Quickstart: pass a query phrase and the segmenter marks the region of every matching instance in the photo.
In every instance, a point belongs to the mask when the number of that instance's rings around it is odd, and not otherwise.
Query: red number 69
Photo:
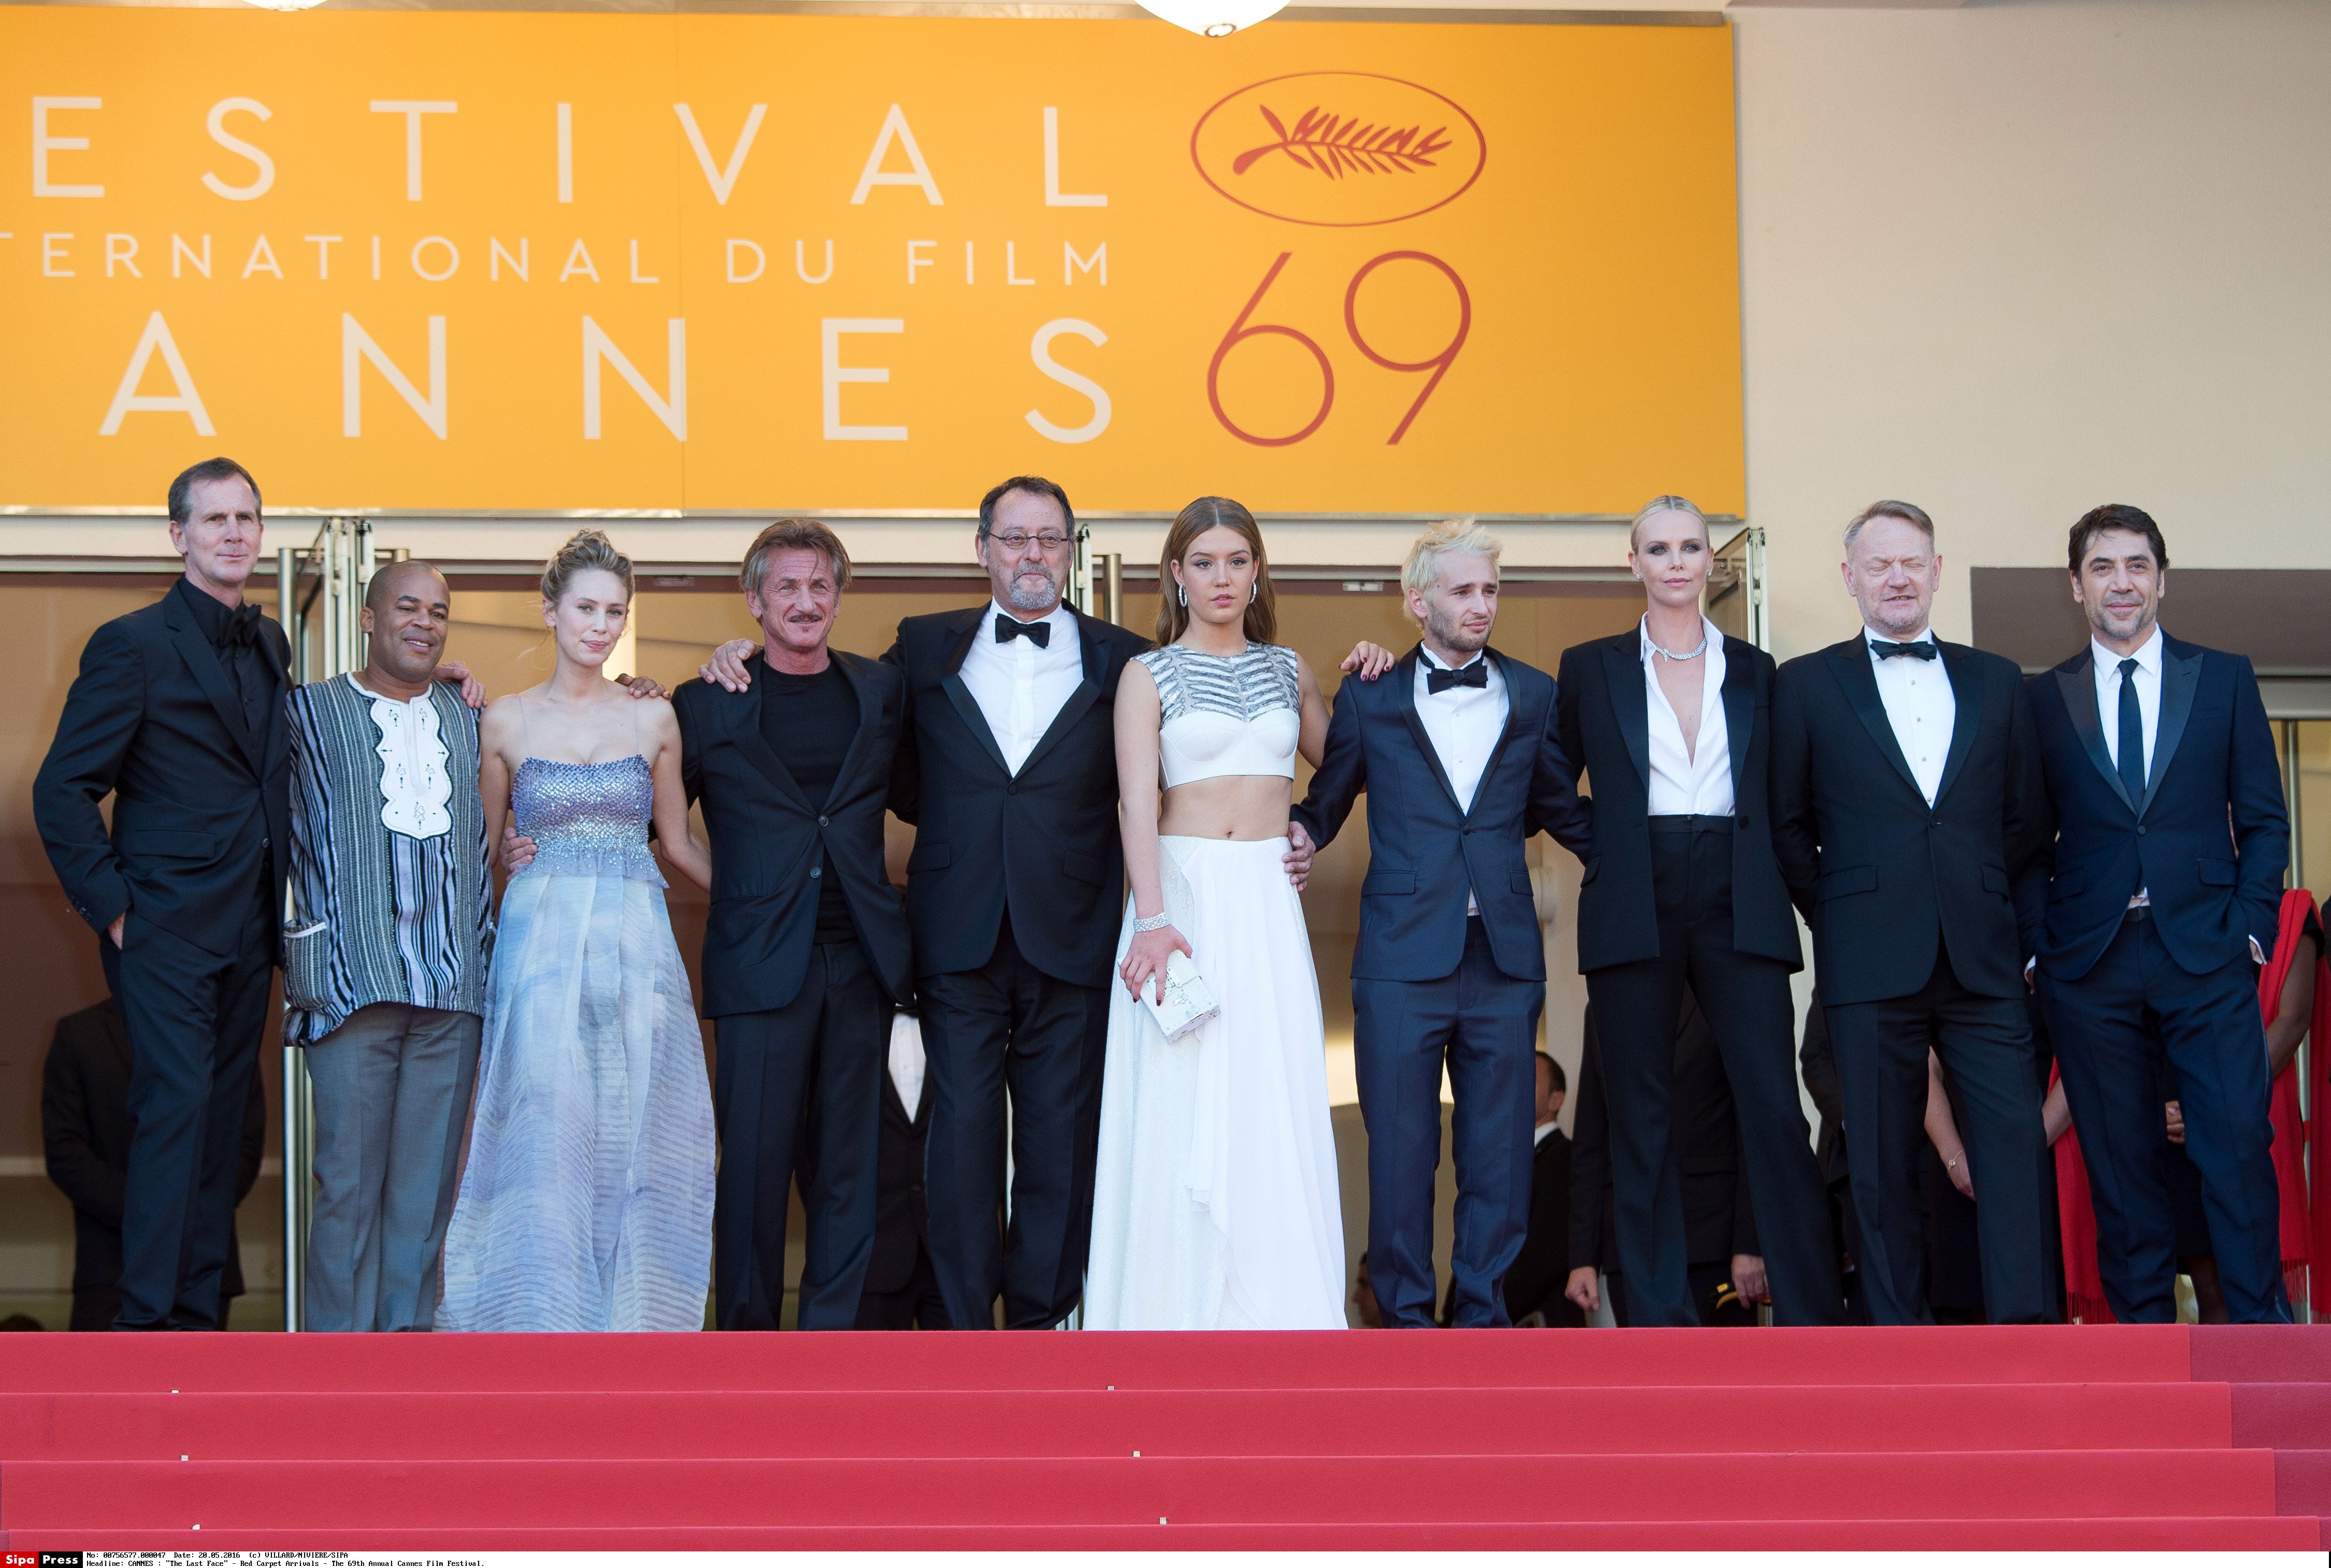
[[[1403,373],[1431,372],[1431,375],[1386,443],[1398,444],[1453,362],[1470,333],[1471,311],[1469,292],[1458,273],[1445,261],[1418,251],[1401,251],[1382,254],[1365,263],[1353,276],[1345,296],[1344,313],[1348,334],[1365,356],[1380,367]],[[1440,271],[1454,287],[1460,309],[1459,324],[1451,341],[1434,355],[1418,362],[1400,362],[1378,353],[1364,338],[1356,319],[1356,299],[1363,282],[1376,268],[1397,260],[1421,261]]]
[[[1207,374],[1207,393],[1213,414],[1225,429],[1242,441],[1262,447],[1280,447],[1298,443],[1315,432],[1326,420],[1334,402],[1335,376],[1327,355],[1316,341],[1294,328],[1275,324],[1248,325],[1249,319],[1293,253],[1281,252],[1214,351]],[[1219,391],[1219,379],[1224,361],[1235,347],[1247,338],[1264,336],[1283,336],[1301,345],[1316,360],[1323,379],[1320,401],[1312,419],[1294,433],[1283,436],[1260,436],[1237,426],[1223,408]]]

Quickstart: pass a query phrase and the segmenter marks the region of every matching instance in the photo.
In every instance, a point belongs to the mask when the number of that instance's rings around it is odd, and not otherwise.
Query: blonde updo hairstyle
[[[622,583],[627,603],[633,591],[633,563],[618,550],[602,530],[587,528],[577,531],[549,558],[539,584],[541,596],[547,605],[557,607],[576,576],[587,571],[599,570],[612,574]]]
[[[1215,527],[1228,528],[1241,536],[1253,552],[1257,569],[1254,595],[1243,616],[1243,632],[1250,643],[1267,644],[1276,640],[1275,596],[1260,526],[1247,508],[1237,501],[1219,497],[1204,497],[1188,504],[1175,518],[1166,540],[1159,570],[1161,599],[1156,626],[1156,640],[1161,646],[1176,641],[1190,624],[1191,613],[1177,595],[1173,566],[1182,560],[1198,537]]]

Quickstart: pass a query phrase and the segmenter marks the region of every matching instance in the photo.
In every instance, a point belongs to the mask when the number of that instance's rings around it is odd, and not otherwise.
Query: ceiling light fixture
[[[299,12],[309,9],[322,3],[322,0],[245,0],[249,4],[258,7],[278,12]]]
[[[1251,26],[1273,15],[1283,7],[1287,0],[1141,0],[1144,10],[1185,30],[1209,37],[1223,37]]]

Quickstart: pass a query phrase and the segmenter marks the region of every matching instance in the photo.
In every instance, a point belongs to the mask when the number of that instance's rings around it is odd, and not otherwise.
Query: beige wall
[[[1946,576],[1936,619],[1944,636],[1968,636],[1967,567],[2058,563],[2069,523],[2092,504],[2126,499],[2155,512],[2180,564],[2331,565],[2322,511],[2331,481],[2331,6],[2321,0],[1980,0],[1956,11],[1736,9],[1750,508],[1771,537],[1774,650],[1784,658],[1847,635],[1856,622],[1835,573],[1837,530],[1867,500],[1898,494],[1929,508],[1940,524]]]

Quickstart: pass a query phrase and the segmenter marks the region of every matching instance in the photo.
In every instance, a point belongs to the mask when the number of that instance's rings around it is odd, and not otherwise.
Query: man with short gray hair
[[[1822,993],[1842,1088],[1861,1269],[1873,1322],[1932,1323],[1918,1172],[1931,1043],[1962,1098],[1971,1184],[1976,1196],[1986,1313],[1993,1323],[2044,1321],[2050,1315],[2041,1185],[2045,1145],[2012,891],[2051,833],[2039,746],[2019,670],[2007,659],[1936,638],[1928,621],[1941,572],[1931,518],[1909,502],[1879,501],[1846,528],[1843,585],[1860,607],[1863,628],[1848,641],[1780,666],[1774,696],[1773,841],[1792,898],[1812,931]]]
[[[702,806],[715,876],[703,952],[700,1009],[714,1023],[718,1050],[714,1090],[721,1150],[715,1216],[715,1323],[721,1329],[776,1329],[785,1295],[788,1184],[798,1175],[808,1231],[796,1322],[804,1329],[853,1329],[876,1235],[881,1084],[894,1007],[912,995],[911,946],[905,915],[885,870],[884,816],[906,708],[904,682],[894,667],[829,646],[852,573],[848,552],[830,527],[812,519],[782,519],[764,528],[745,555],[739,583],[765,640],[734,689],[703,678],[684,682],[672,695],[683,742],[682,776],[689,797]]]

